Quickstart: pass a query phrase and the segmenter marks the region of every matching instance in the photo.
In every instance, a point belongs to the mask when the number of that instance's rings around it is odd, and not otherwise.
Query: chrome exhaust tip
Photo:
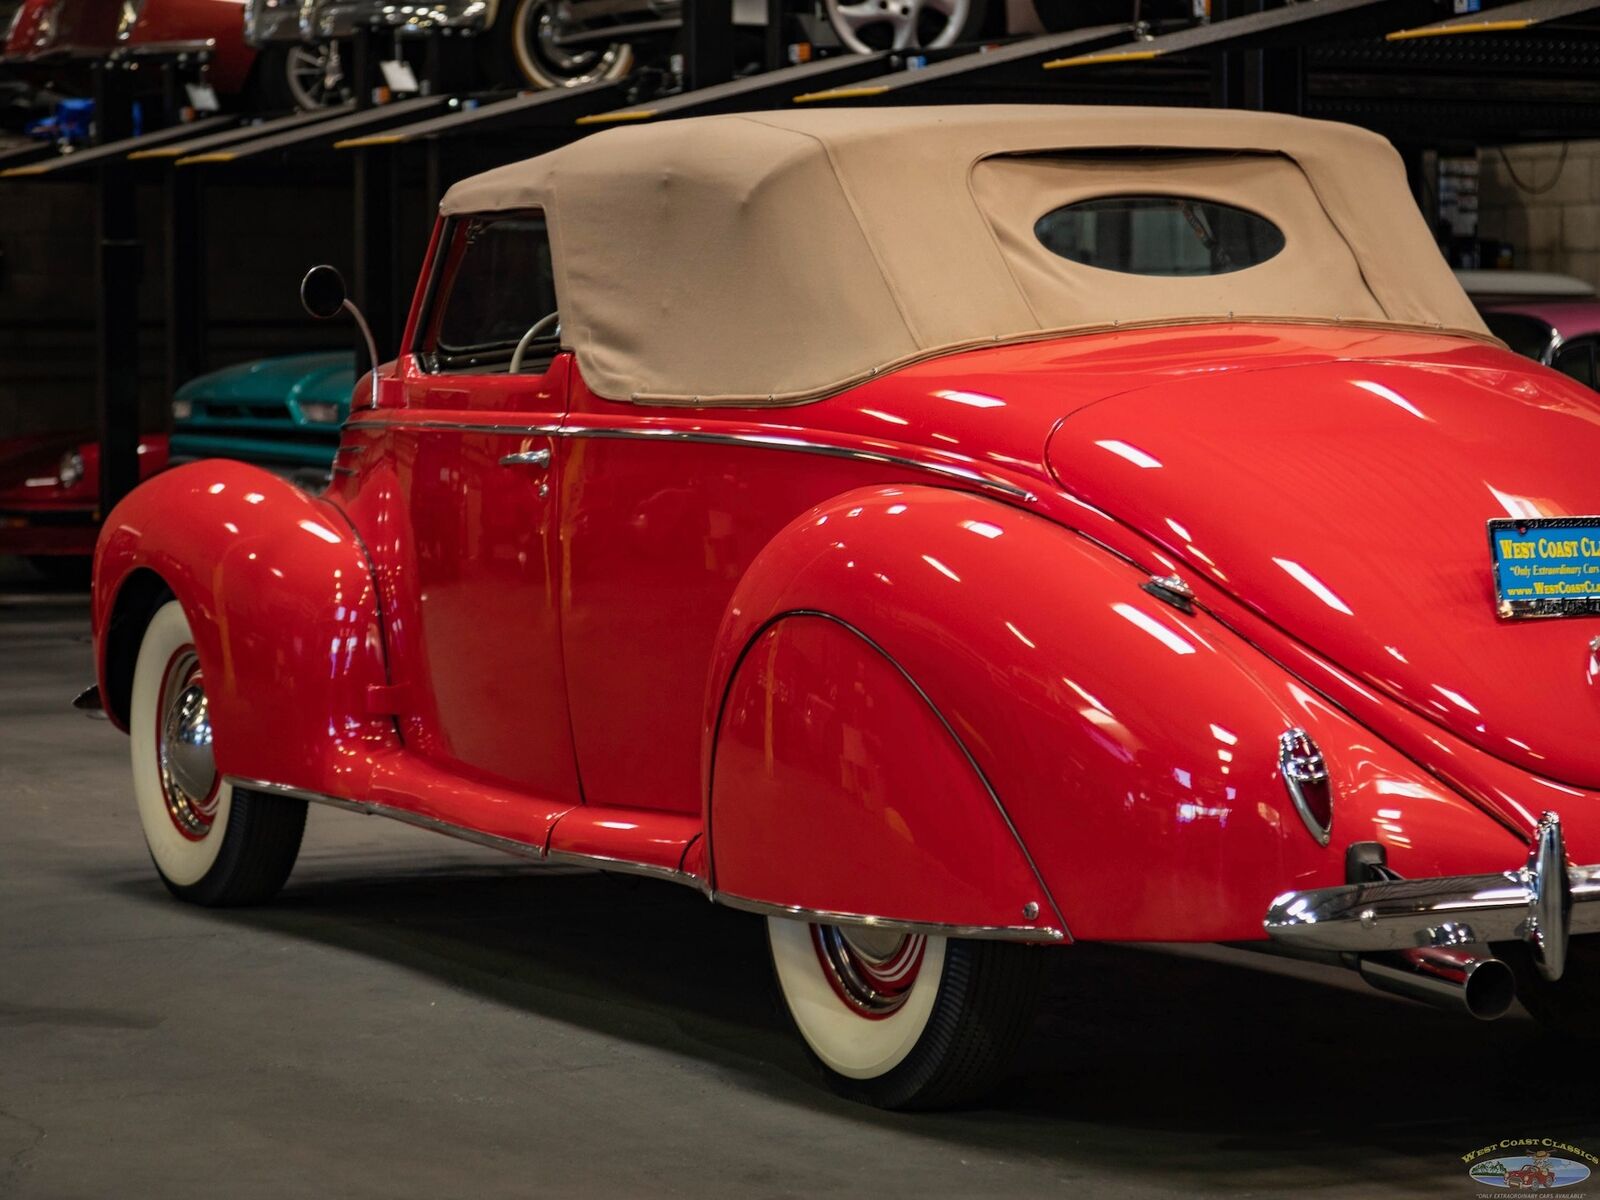
[[[1511,968],[1500,959],[1459,949],[1425,948],[1363,956],[1356,967],[1365,981],[1374,988],[1444,1008],[1466,1012],[1478,1020],[1490,1021],[1504,1016],[1515,999],[1515,981]]]

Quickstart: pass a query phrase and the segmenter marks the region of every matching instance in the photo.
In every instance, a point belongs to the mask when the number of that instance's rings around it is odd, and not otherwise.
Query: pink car
[[[1596,360],[1596,347],[1600,342],[1600,299],[1531,300],[1495,305],[1484,310],[1484,322],[1515,351],[1562,372],[1589,387],[1596,388],[1600,380]]]

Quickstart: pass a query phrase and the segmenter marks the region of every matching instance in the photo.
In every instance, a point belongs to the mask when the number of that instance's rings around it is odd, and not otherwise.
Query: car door
[[[391,652],[407,749],[456,774],[508,785],[558,803],[580,800],[567,714],[557,609],[557,554],[551,435],[564,412],[570,356],[561,353],[554,320],[530,341],[523,336],[556,310],[547,230],[540,214],[524,212],[456,219],[443,230],[414,346],[402,363],[401,402],[386,419],[387,461],[392,470],[392,528],[371,539],[391,578]]]

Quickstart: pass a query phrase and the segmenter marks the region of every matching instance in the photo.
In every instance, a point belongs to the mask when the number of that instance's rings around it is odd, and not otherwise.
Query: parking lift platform
[[[1595,0],[1520,0],[1502,7],[1455,17],[1419,27],[1390,31],[1385,38],[1390,42],[1496,33],[1518,33],[1538,27],[1543,32],[1560,33],[1569,22],[1593,32],[1600,28],[1600,4]]]
[[[629,104],[631,85],[625,81],[530,93],[419,121],[383,132],[350,137],[335,143],[338,149],[365,149],[421,143],[504,142],[515,159],[570,141],[594,128],[610,124],[776,107],[781,107],[808,88],[833,87],[880,75],[894,58],[887,52],[868,55],[845,55],[753,75],[687,92]]]
[[[215,152],[236,144],[321,123],[356,111],[352,102],[327,108],[295,113],[216,132],[198,134],[190,138],[173,141],[132,151],[128,156],[130,162],[157,160],[176,160],[200,154]]]
[[[286,153],[330,148],[341,139],[406,123],[445,107],[454,98],[447,95],[432,95],[412,98],[374,107],[343,112],[327,120],[298,122],[293,117],[285,118],[271,132],[260,132],[268,126],[259,127],[256,136],[228,145],[178,158],[174,162],[177,167],[265,160]]]
[[[191,122],[37,161],[25,162],[21,165],[5,166],[0,159],[0,177],[12,178],[21,177],[52,179],[80,179],[94,169],[123,162],[145,149],[179,144],[203,136],[237,129],[240,119],[237,115],[220,115]]]
[[[1225,56],[1277,46],[1301,46],[1312,40],[1382,35],[1406,19],[1423,20],[1439,11],[1432,0],[1311,0],[1230,16],[1224,3],[1216,2],[1213,21],[1149,36],[1130,25],[1101,25],[1038,37],[956,57],[933,66],[848,87],[796,97],[798,103],[879,104],[1050,101],[1111,103],[1244,105],[1250,107],[1283,107],[1241,96],[1241,82],[1215,79],[1213,67]],[[1154,76],[1146,68],[1162,59],[1178,68]]]
[[[929,65],[864,79],[861,83],[803,92],[790,97],[794,104],[936,104],[961,99],[974,101],[988,89],[995,90],[995,99],[1017,99],[1013,92],[1019,87],[1038,88],[1037,70],[1046,61],[1127,41],[1135,31],[1130,24],[1110,24],[1027,38],[959,55]]]
[[[799,93],[881,75],[898,57],[885,52],[871,55],[846,55],[766,72],[686,92],[638,101],[636,84],[625,81],[538,92],[487,103],[381,131],[340,139],[334,147],[389,159],[392,165],[406,147],[420,147],[424,153],[425,196],[432,207],[450,183],[474,173],[550,150],[609,125],[786,106]]]

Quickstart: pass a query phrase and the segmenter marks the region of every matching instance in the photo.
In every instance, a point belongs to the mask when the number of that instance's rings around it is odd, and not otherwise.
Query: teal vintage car
[[[306,487],[321,487],[327,482],[354,384],[354,355],[347,351],[298,354],[243,363],[197,377],[179,388],[172,403],[173,429],[170,444],[172,463],[222,456],[257,463]]]

